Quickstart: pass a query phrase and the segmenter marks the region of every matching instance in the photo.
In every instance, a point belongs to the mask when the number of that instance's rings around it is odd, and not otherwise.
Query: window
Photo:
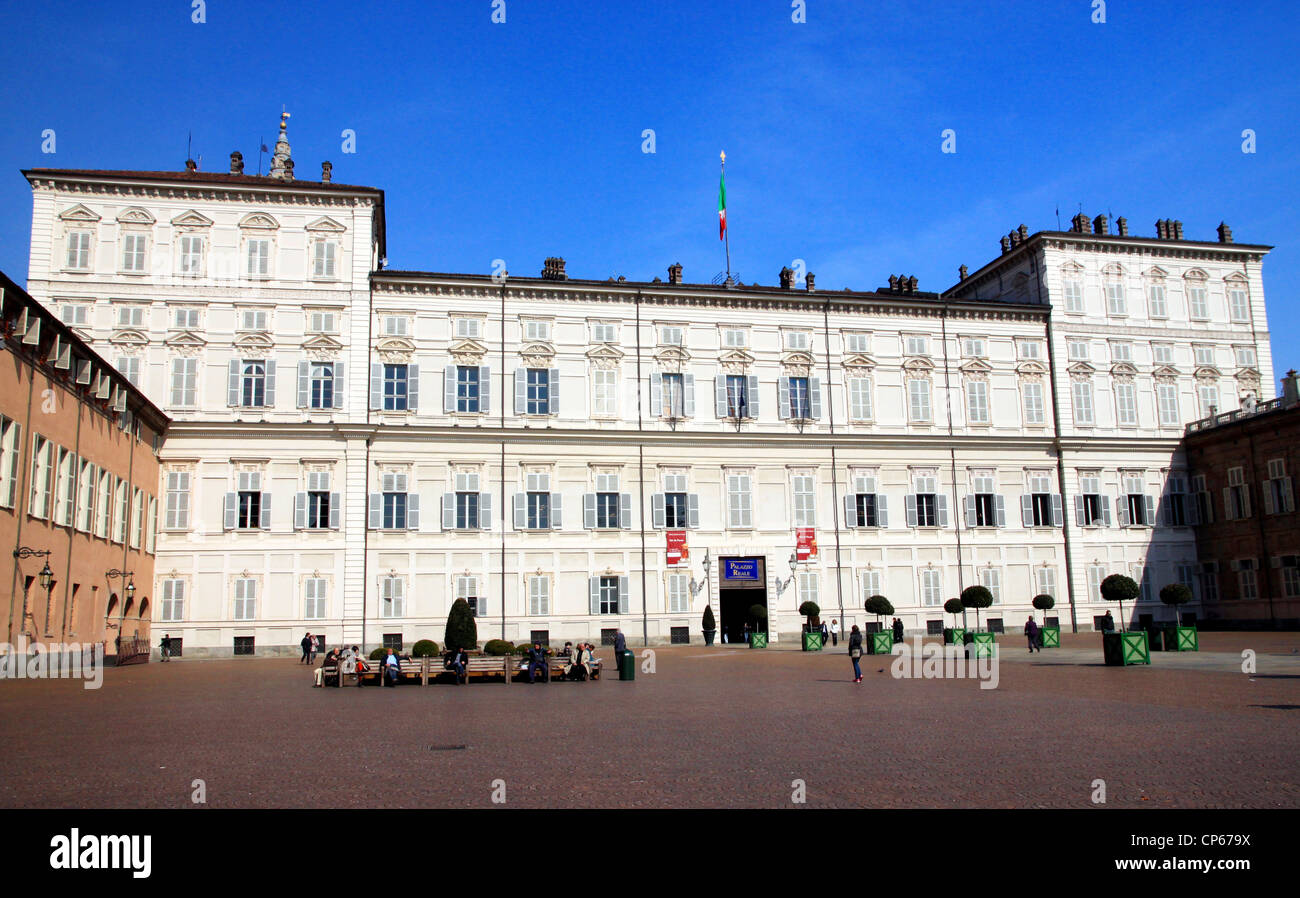
[[[979,578],[980,584],[989,591],[992,596],[992,604],[996,605],[1000,604],[1000,570],[996,568],[987,567],[979,569]]]
[[[906,502],[907,506],[906,513],[909,527],[940,527],[947,526],[947,515],[946,496],[938,494],[936,477],[932,474],[919,474],[914,477],[914,492],[908,495]]]
[[[401,577],[387,576],[381,578],[381,618],[399,618],[405,616],[405,604],[404,581]]]
[[[1032,472],[1028,478],[1028,493],[1022,500],[1022,511],[1024,527],[1044,527],[1061,526],[1059,505],[1060,499],[1052,491],[1051,475],[1045,472]]]
[[[184,620],[185,589],[186,585],[185,581],[178,579],[167,579],[162,582],[162,593],[161,622],[179,622]]]
[[[334,241],[321,240],[313,243],[313,274],[314,278],[331,279],[336,276],[336,263],[337,245]]]
[[[1055,597],[1056,593],[1056,569],[1049,567],[1041,567],[1036,569],[1035,574],[1035,586],[1037,594],[1045,594]]]
[[[1081,314],[1085,311],[1084,304],[1082,282],[1074,278],[1068,278],[1063,282],[1065,311],[1068,313]]]
[[[408,411],[409,389],[409,366],[404,364],[384,364],[383,369],[383,410],[390,411]]]
[[[480,507],[479,474],[475,472],[456,472],[455,477],[455,529],[480,529]]]
[[[184,276],[197,276],[202,275],[204,247],[204,237],[196,235],[181,235],[180,240],[180,253],[179,257],[180,273]]]
[[[801,571],[798,575],[798,600],[799,604],[810,601],[818,602],[818,574],[810,571]]]
[[[851,482],[852,491],[845,497],[845,522],[847,527],[887,527],[886,518],[885,497],[877,493],[877,483],[874,475],[856,475]]]
[[[240,389],[240,405],[244,407],[262,407],[266,405],[267,381],[267,363],[255,360],[242,362]]]
[[[89,315],[90,305],[86,303],[62,303],[60,307],[60,320],[64,323],[71,326],[87,326],[89,322]]]
[[[148,500],[148,505],[145,538],[145,551],[150,554],[155,554],[158,508],[158,499],[151,497]]]
[[[1168,311],[1165,285],[1161,283],[1153,283],[1148,286],[1148,313],[1151,318],[1168,318]]]
[[[737,471],[728,471],[726,476],[727,492],[728,528],[745,529],[752,527],[751,475],[747,472]]]
[[[456,403],[455,410],[459,413],[477,413],[481,412],[480,401],[480,367],[462,365],[456,367],[455,373],[456,379]]]
[[[596,369],[592,371],[593,385],[593,415],[604,417],[613,417],[617,415],[617,399],[618,371],[609,369]]]
[[[453,320],[456,339],[480,339],[482,335],[482,320],[475,318],[457,318]]]
[[[1294,512],[1294,502],[1291,478],[1286,475],[1285,458],[1277,458],[1267,461],[1268,478],[1263,485],[1265,512],[1268,515]]]
[[[978,358],[983,358],[987,357],[987,346],[984,338],[973,338],[969,337],[962,340],[962,354],[965,357]]]
[[[787,382],[787,388],[790,413],[789,417],[794,420],[809,420],[812,416],[811,412],[808,377],[788,377]]]
[[[869,354],[871,350],[871,335],[868,333],[847,333],[844,335],[845,347],[845,352],[849,354]]]
[[[118,311],[117,322],[119,328],[139,328],[144,326],[145,318],[145,307],[140,305],[125,305],[117,304]]]
[[[1067,341],[1067,350],[1068,360],[1073,361],[1088,361],[1090,357],[1090,349],[1088,340],[1072,339]]]
[[[665,473],[664,478],[664,491],[663,495],[664,511],[663,521],[665,529],[685,529],[691,526],[689,518],[689,502],[687,490],[687,478],[685,474],[679,473]]]
[[[309,362],[308,367],[308,407],[315,409],[329,409],[335,407],[336,396],[334,391],[335,379],[335,364],[326,362]]]
[[[1125,289],[1123,283],[1119,281],[1112,280],[1107,282],[1105,286],[1106,292],[1108,313],[1113,316],[1125,316],[1127,312]]]
[[[73,522],[73,506],[76,492],[75,483],[77,460],[76,456],[68,450],[60,448],[58,452],[58,463],[53,512],[53,523],[62,526],[71,526]]]
[[[921,582],[922,605],[928,607],[942,606],[942,582],[941,571],[931,568],[920,570]]]
[[[526,529],[548,529],[552,527],[552,495],[550,491],[550,474],[546,472],[528,472],[525,476],[524,516],[523,525]]]
[[[1133,361],[1132,356],[1132,344],[1125,342],[1117,342],[1111,344],[1111,356],[1113,362],[1119,362],[1130,363]]]
[[[263,238],[256,238],[247,240],[247,274],[251,277],[265,277],[269,275],[269,264],[271,240]]]
[[[1087,597],[1093,601],[1099,601],[1103,599],[1100,593],[1100,585],[1107,575],[1107,568],[1103,565],[1094,565],[1087,565],[1087,579],[1088,587]]]
[[[1174,361],[1173,356],[1173,347],[1167,344],[1152,344],[1152,349],[1153,363],[1159,365],[1172,365]]]
[[[1197,394],[1200,407],[1200,413],[1202,417],[1208,417],[1218,413],[1220,398],[1217,385],[1210,383],[1202,383],[1197,386]]]
[[[1116,404],[1116,421],[1121,426],[1134,426],[1138,424],[1135,384],[1126,382],[1115,382],[1113,388]]]
[[[267,331],[268,315],[267,310],[263,309],[242,309],[240,315],[240,330],[247,331]]]
[[[1038,381],[1025,381],[1022,386],[1022,390],[1024,409],[1024,424],[1029,425],[1043,425],[1045,421],[1045,411],[1043,385]]]
[[[147,237],[144,233],[125,232],[122,239],[123,244],[122,270],[125,272],[140,273],[145,271],[145,252]]]
[[[929,381],[921,378],[908,379],[909,421],[913,423],[929,423],[931,419],[931,386]]]
[[[173,310],[173,328],[178,329],[195,329],[200,327],[200,310],[196,308],[177,308]]]
[[[1194,348],[1194,361],[1197,366],[1212,366],[1215,364],[1214,355],[1214,346],[1196,345]]]
[[[524,413],[531,415],[548,415],[552,413],[551,404],[551,386],[550,369],[526,369],[526,388]]]
[[[1285,598],[1293,598],[1300,597],[1300,565],[1297,561],[1296,555],[1282,558],[1282,567],[1283,593]]]
[[[407,475],[403,473],[384,473],[381,478],[381,511],[380,528],[385,529],[408,529],[408,508]]]
[[[690,611],[689,583],[689,577],[684,574],[668,574],[666,578],[667,607],[668,613],[686,613]]]
[[[752,404],[754,398],[751,394],[751,378],[743,375],[725,375],[723,382],[725,393],[723,410],[725,414],[721,416],[736,419],[753,418],[755,414]]]
[[[315,334],[326,334],[335,332],[335,313],[330,311],[312,311],[307,314],[307,332]]]
[[[1167,479],[1164,500],[1165,526],[1176,527],[1187,526],[1188,520],[1186,498],[1186,482],[1184,476],[1170,475]]]
[[[127,481],[115,478],[115,497],[112,526],[113,532],[113,541],[123,545],[126,541],[129,506],[128,486]]]
[[[112,497],[113,477],[108,471],[101,469],[99,476],[99,482],[96,506],[98,511],[95,536],[108,540],[111,530],[111,525],[113,505]]]
[[[1076,499],[1076,513],[1077,523],[1081,526],[1109,526],[1110,520],[1110,512],[1101,494],[1100,485],[1100,479],[1096,474],[1080,476],[1080,494]]]
[[[37,434],[33,441],[32,468],[32,489],[29,504],[29,512],[32,516],[44,519],[51,515],[51,503],[53,476],[53,444]]]
[[[387,315],[382,317],[382,331],[384,335],[390,337],[404,337],[408,335],[408,317],[397,315]]]
[[[809,333],[804,331],[787,331],[784,333],[785,347],[787,351],[808,351],[811,342]]]
[[[816,527],[816,511],[815,478],[810,474],[795,474],[792,478],[792,484],[794,519],[793,526],[798,527]]]
[[[550,581],[549,577],[542,575],[530,575],[527,579],[527,584],[529,608],[529,614],[533,616],[543,616],[549,614],[549,593]]]
[[[237,477],[237,516],[235,525],[237,529],[256,529],[262,527],[262,502],[263,494],[260,489],[261,472],[240,472]]]
[[[603,576],[598,578],[598,588],[599,592],[598,605],[598,614],[619,614],[619,578],[615,576]]]
[[[1242,467],[1233,467],[1228,469],[1228,486],[1224,488],[1225,515],[1227,519],[1232,520],[1250,517],[1250,497],[1248,488],[1244,480],[1244,472]]]
[[[327,581],[323,578],[310,577],[303,580],[304,618],[309,619],[324,619],[326,615]]]
[[[989,424],[988,384],[985,380],[968,380],[966,385],[967,399],[968,423],[975,424]]]
[[[93,529],[95,488],[98,472],[97,466],[82,458],[80,465],[78,488],[78,501],[76,525],[76,529],[85,533],[90,533]],[[0,487],[0,493],[4,489]]]
[[[1201,579],[1202,601],[1207,602],[1219,602],[1217,562],[1206,562],[1202,566]]]
[[[661,373],[660,378],[661,389],[660,398],[661,415],[672,418],[680,418],[685,417],[685,403],[684,376],[679,373]]]
[[[871,596],[883,594],[881,588],[881,570],[869,569],[862,571],[860,576],[861,602],[865,603]]]
[[[992,473],[977,473],[972,475],[972,492],[966,501],[966,521],[968,527],[996,527],[1005,526],[1005,514],[1003,497],[995,493],[995,479]]]
[[[1238,570],[1239,590],[1239,598],[1243,600],[1254,600],[1258,598],[1257,575],[1253,559],[1243,559],[1236,562]]]
[[[595,343],[613,343],[617,342],[617,324],[610,322],[593,322],[591,325],[591,340]]]
[[[1019,344],[1020,358],[1028,360],[1040,360],[1042,357],[1042,344],[1036,341],[1024,341]]]
[[[872,388],[872,378],[863,376],[848,378],[847,383],[849,398],[849,415],[851,420],[862,421],[870,421],[873,417]]]
[[[1254,347],[1235,347],[1234,352],[1237,366],[1243,368],[1256,366],[1256,355]]]
[[[1204,320],[1209,318],[1207,290],[1204,284],[1194,283],[1188,283],[1189,314],[1191,318]]]
[[[67,234],[67,251],[66,268],[76,270],[88,270],[91,239],[91,233],[87,231],[72,231]]]
[[[138,549],[143,545],[145,506],[145,494],[136,487],[133,492],[131,535],[130,547]]]
[[[1074,380],[1072,384],[1072,394],[1074,418],[1075,424],[1081,426],[1094,426],[1093,401],[1093,386],[1091,380]]]
[[[197,358],[174,358],[172,364],[170,398],[170,406],[184,408],[193,408],[196,404],[196,392]]]
[[[551,324],[549,321],[537,320],[526,320],[524,324],[525,336],[525,340],[535,342],[548,342],[551,338]]]
[[[620,507],[623,503],[619,488],[619,475],[611,473],[604,473],[596,475],[595,512],[595,529],[615,529],[622,526],[620,518]],[[628,504],[630,513],[630,500]]]
[[[190,500],[190,473],[186,471],[171,471],[166,474],[164,525],[164,530],[184,530],[189,528]]]
[[[1142,477],[1138,475],[1125,475],[1123,479],[1123,493],[1121,497],[1120,522],[1121,526],[1149,527],[1154,525],[1154,503],[1152,498],[1144,494]]]
[[[242,578],[234,580],[234,609],[233,620],[253,620],[256,616],[257,580],[249,578]]]
[[[723,328],[722,333],[722,344],[724,348],[745,348],[748,344],[747,331],[741,328]]]
[[[1197,518],[1197,523],[1213,523],[1213,505],[1207,488],[1205,475],[1195,475],[1192,479],[1192,488]]]
[[[306,476],[306,491],[302,498],[304,518],[301,526],[306,529],[327,529],[336,525],[332,523],[331,515],[336,513],[330,489],[330,473],[326,471],[309,471]]]
[[[1246,323],[1250,321],[1250,311],[1247,292],[1244,287],[1233,285],[1228,288],[1229,305],[1231,320],[1235,323]]]
[[[0,507],[15,508],[19,483],[19,471],[21,448],[21,427],[16,421],[0,415]]]
[[[483,616],[486,612],[486,597],[480,595],[477,578],[470,576],[457,576],[455,583],[456,598],[467,602],[472,613],[476,616]]]
[[[1160,426],[1178,426],[1181,422],[1178,407],[1177,385],[1170,383],[1157,383],[1156,390]]]

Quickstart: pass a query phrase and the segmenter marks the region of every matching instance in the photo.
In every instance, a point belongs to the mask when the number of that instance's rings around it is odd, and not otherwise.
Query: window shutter
[[[756,419],[759,415],[759,378],[754,375],[750,375],[745,378],[747,383],[746,390],[746,400],[747,406],[746,413],[747,417]]]
[[[457,370],[456,366],[450,365],[444,367],[444,413],[449,414],[455,412],[457,407]]]
[[[846,528],[856,528],[858,525],[856,503],[856,495],[851,493],[844,496],[844,519]]]
[[[454,492],[444,492],[442,500],[442,528],[445,530],[454,530],[456,527],[456,497]]]
[[[514,521],[514,526],[516,530],[525,530],[527,526],[527,495],[524,493],[516,493],[514,496],[514,509],[513,513]]]
[[[622,529],[630,529],[632,524],[632,506],[630,493],[621,493],[619,496],[619,524]]]
[[[1153,496],[1148,494],[1144,496],[1144,503],[1145,507],[1144,514],[1144,521],[1146,525],[1154,527],[1156,523],[1155,510],[1155,501]]]
[[[629,578],[621,575],[618,579],[618,608],[619,614],[625,614],[629,613]]]
[[[1109,503],[1106,503],[1103,498],[1101,502],[1101,507],[1103,520],[1102,522],[1104,526],[1109,527],[1112,525],[1112,520]]]
[[[791,416],[789,389],[789,377],[780,377],[778,380],[778,412],[780,420],[789,420]]]
[[[589,609],[591,614],[598,614],[600,610],[599,581],[599,577],[589,577]]]
[[[307,504],[307,494],[304,492],[296,492],[294,500],[294,528],[300,530],[306,528]]]
[[[224,498],[224,529],[229,530],[235,529],[237,525],[237,520],[238,498],[237,493],[231,492],[226,492]]]
[[[1231,498],[1231,492],[1229,487],[1224,487],[1222,491],[1223,495],[1224,509],[1224,520],[1233,520],[1233,512]]]
[[[475,617],[486,617],[488,614],[488,596],[483,592],[481,590],[477,598],[477,607]]]
[[[1186,495],[1186,519],[1188,525],[1193,526],[1200,524],[1199,515],[1199,502],[1197,501],[1199,494],[1193,493]]]
[[[370,367],[371,372],[370,377],[370,404],[369,406],[371,410],[382,410],[383,364],[372,364]]]
[[[687,494],[687,526],[693,529],[699,527],[699,498],[698,494]]]
[[[662,413],[662,375],[658,372],[652,372],[650,375],[650,413],[652,417],[659,417]]]
[[[562,529],[562,493],[558,492],[550,493],[550,515],[552,528],[557,530]]]
[[[1085,525],[1084,504],[1084,500],[1082,496],[1074,496],[1074,501],[1076,521],[1076,525],[1081,527]]]
[[[269,492],[262,492],[260,496],[260,519],[259,523],[260,529],[270,529],[271,525],[271,502],[272,494]]]
[[[974,528],[977,524],[976,499],[974,495],[967,495],[964,500],[964,513],[967,528]]]
[[[479,366],[480,411],[484,413],[490,412],[491,382],[491,370],[489,366]]]
[[[666,526],[665,497],[663,493],[654,493],[652,496],[652,527],[655,529],[662,529]]]
[[[407,409],[412,412],[418,411],[419,403],[419,388],[420,384],[419,365],[415,364],[407,365],[408,387]]]
[[[522,415],[526,413],[527,386],[527,369],[523,368],[516,368],[514,376],[514,411],[516,415]]]
[[[1282,495],[1283,505],[1282,512],[1290,513],[1294,511],[1294,502],[1291,477],[1286,477],[1281,480],[1282,486]]]
[[[420,530],[420,497],[418,493],[413,492],[407,494],[407,529],[412,530]]]
[[[377,530],[382,528],[382,510],[383,498],[382,493],[375,492],[369,494],[369,520],[368,524],[369,528]]]
[[[341,507],[341,494],[336,492],[331,492],[329,495],[330,508],[329,509],[329,525],[330,529],[339,529],[340,525]]]
[[[1276,511],[1273,499],[1273,491],[1269,481],[1264,481],[1262,493],[1264,502],[1264,513],[1271,516]]]
[[[877,515],[877,519],[878,527],[883,529],[888,527],[887,500],[887,496],[882,493],[876,493]]]
[[[1244,512],[1242,517],[1251,517],[1251,489],[1247,486],[1243,486],[1242,491]]]
[[[240,370],[241,364],[240,360],[233,359],[228,362],[228,405],[232,407],[236,407],[240,405],[241,396],[240,383]]]
[[[812,419],[820,419],[821,415],[821,398],[820,379],[812,376],[809,380],[810,406],[810,411]]]
[[[265,369],[266,373],[265,378],[264,407],[271,408],[275,407],[275,393],[276,371],[277,363],[273,360],[267,360]]]
[[[344,368],[344,362],[334,362],[332,372],[333,408],[338,409],[343,408],[343,402],[345,393]]]
[[[941,493],[936,495],[936,503],[938,523],[938,527],[946,527],[949,525],[947,501],[947,496]]]
[[[910,493],[905,496],[905,514],[907,526],[913,528],[917,526],[917,503],[915,494]]]
[[[548,414],[558,416],[560,412],[560,370],[557,368],[550,368],[548,378]]]
[[[728,407],[727,398],[726,375],[717,375],[715,378],[715,416],[720,419],[727,417]]]
[[[1055,494],[1051,495],[1052,519],[1052,527],[1063,527],[1063,509],[1062,496]]]
[[[479,523],[482,530],[490,530],[492,527],[492,494],[488,492],[480,493]]]
[[[999,494],[994,496],[995,510],[995,521],[997,527],[1006,527],[1005,497]]]
[[[1032,494],[1025,494],[1021,496],[1022,526],[1026,528],[1030,528],[1034,525],[1033,512],[1033,498]]]
[[[585,529],[595,529],[597,524],[596,503],[596,495],[593,493],[583,493],[583,525]]]
[[[1124,494],[1116,497],[1115,501],[1116,517],[1120,527],[1127,527],[1131,523],[1129,517],[1127,505],[1127,498]]]
[[[297,368],[297,408],[307,408],[310,404],[309,398],[310,392],[310,363],[306,361],[299,361]]]

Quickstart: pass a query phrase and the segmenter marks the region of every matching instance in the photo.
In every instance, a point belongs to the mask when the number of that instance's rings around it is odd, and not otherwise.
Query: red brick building
[[[0,366],[0,542],[9,547],[7,585],[0,603],[6,614],[5,642],[15,647],[19,642],[105,644],[106,655],[115,655],[116,638],[148,637],[153,600],[155,527],[158,519],[159,452],[169,419],[65,324],[4,275],[0,273],[0,342],[8,362]]]
[[[1300,463],[1300,396],[1295,369],[1283,379],[1282,396],[1252,407],[1207,418],[1187,426],[1185,448],[1191,478],[1188,511],[1195,525],[1199,569],[1195,587],[1203,608],[1203,626],[1233,628],[1300,628],[1300,515],[1296,508],[1294,474]]]

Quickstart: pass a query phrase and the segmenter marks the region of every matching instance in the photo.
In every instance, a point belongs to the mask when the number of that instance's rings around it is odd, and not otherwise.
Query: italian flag
[[[720,182],[718,206],[719,225],[720,229],[719,236],[720,241],[724,238],[727,226],[726,219],[726,202],[725,171],[720,175]]]

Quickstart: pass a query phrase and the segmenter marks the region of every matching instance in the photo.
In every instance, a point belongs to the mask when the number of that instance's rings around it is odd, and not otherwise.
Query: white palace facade
[[[571,280],[561,259],[548,259],[540,276],[444,274],[386,269],[383,191],[334,183],[327,162],[318,181],[296,180],[283,125],[270,176],[245,175],[235,155],[229,173],[29,170],[34,206],[28,287],[175,419],[162,450],[153,631],[181,638],[186,656],[294,651],[305,630],[336,643],[440,641],[450,604],[466,597],[478,613],[480,638],[602,639],[620,627],[634,643],[699,642],[706,603],[734,638],[753,604],[766,605],[774,639],[798,633],[804,599],[845,625],[875,620],[861,609],[868,595],[885,594],[910,632],[944,622],[943,603],[974,583],[990,587],[997,601],[983,616],[1019,631],[1038,592],[1055,595],[1061,625],[1087,631],[1105,610],[1096,586],[1107,573],[1127,572],[1144,586],[1133,616],[1169,617],[1156,595],[1171,580],[1198,586],[1193,492],[1179,447],[1185,423],[1274,393],[1260,266],[1269,246],[1183,238],[1181,222],[1159,222],[1157,237],[1129,236],[1126,222],[1077,217],[1069,232],[1009,233],[998,256],[942,294],[922,292],[906,277],[876,291],[823,291],[783,270],[779,287],[684,283],[680,265],[651,282]]]

